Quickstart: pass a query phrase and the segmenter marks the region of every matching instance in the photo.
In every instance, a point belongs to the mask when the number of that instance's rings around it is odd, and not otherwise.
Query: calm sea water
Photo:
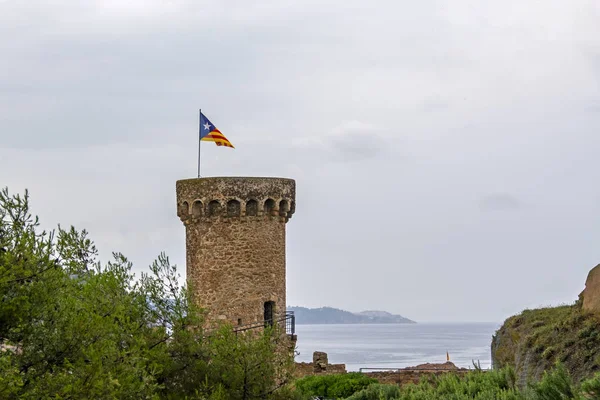
[[[501,324],[491,323],[418,323],[414,324],[342,325],[296,325],[298,355],[296,361],[311,362],[313,351],[323,351],[328,353],[329,363],[345,363],[348,371],[355,371],[362,367],[377,368],[397,368],[413,366],[426,362],[441,363],[446,362],[446,351],[448,351],[451,361],[460,367],[473,367],[472,361],[479,361],[482,368],[489,368],[491,364],[490,346],[493,333],[499,328]]]

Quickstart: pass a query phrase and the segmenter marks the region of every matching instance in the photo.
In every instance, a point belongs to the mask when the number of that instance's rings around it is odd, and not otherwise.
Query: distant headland
[[[304,307],[292,306],[288,306],[287,311],[293,311],[295,315],[296,324],[392,324],[417,323],[400,315],[395,315],[385,311],[364,311],[356,313],[329,307],[314,308],[314,309]]]

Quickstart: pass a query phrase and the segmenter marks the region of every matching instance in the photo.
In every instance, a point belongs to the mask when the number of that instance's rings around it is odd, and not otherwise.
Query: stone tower
[[[286,310],[286,276],[285,225],[295,211],[295,181],[290,179],[242,177],[212,177],[176,181],[178,215],[186,227],[186,246],[187,278],[192,287],[194,300],[207,311],[207,324],[212,325],[218,321],[229,322],[235,325],[248,325],[274,319],[284,315]]]

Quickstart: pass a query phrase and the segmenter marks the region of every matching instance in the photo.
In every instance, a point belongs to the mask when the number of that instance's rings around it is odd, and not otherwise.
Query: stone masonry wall
[[[244,222],[215,221],[211,223],[190,224],[186,227],[187,237],[187,269],[188,281],[199,303],[208,310],[208,319],[227,320],[237,325],[239,318],[242,325],[262,321],[264,317],[264,302],[274,301],[277,315],[285,312],[285,225],[268,217],[258,217]]]
[[[440,376],[447,373],[461,376],[472,372],[472,371],[461,369],[449,371],[439,370],[406,370],[390,371],[368,372],[365,373],[366,376],[376,379],[379,383],[386,384],[396,384],[400,386],[403,386],[407,384],[418,384],[423,379],[428,379],[436,376]]]
[[[312,363],[300,362],[302,363],[295,363],[294,377],[301,378],[306,376],[317,375],[342,374],[347,373],[345,364],[329,364],[327,353],[316,351],[313,354],[313,359]]]
[[[274,315],[283,315],[286,309],[285,225],[293,213],[295,206],[295,184],[294,180],[275,178],[199,178],[177,182],[178,214],[186,228],[187,276],[195,301],[206,310],[209,325],[220,321],[228,321],[235,325],[245,325],[264,321],[265,302],[274,301]]]
[[[308,376],[318,375],[322,375],[343,374],[347,373],[345,364],[328,364],[325,369],[316,371],[314,363],[301,362],[297,362],[295,365],[294,374],[293,374],[295,378],[300,378]]]
[[[448,373],[461,376],[469,373],[473,371],[463,368],[459,368],[454,364],[450,362],[440,364],[423,364],[413,367],[404,368],[390,371],[367,371],[363,372],[364,375],[375,379],[380,383],[389,384],[396,384],[401,386],[412,383],[417,384],[423,379],[442,375]],[[345,364],[328,364],[327,353],[317,352],[313,352],[313,362],[309,363],[305,362],[295,363],[294,377],[298,378],[302,378],[307,376],[320,375],[343,374],[347,373]]]

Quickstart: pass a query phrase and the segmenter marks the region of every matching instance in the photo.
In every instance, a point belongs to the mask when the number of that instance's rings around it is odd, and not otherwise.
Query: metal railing
[[[476,369],[468,368],[422,368],[400,367],[396,368],[378,367],[362,367],[358,369],[360,373],[367,371],[376,372],[434,372],[439,371],[443,372],[462,371],[473,371]],[[478,368],[479,370],[484,371],[490,371],[492,368]]]
[[[293,312],[289,311],[284,314],[277,316],[271,320],[267,320],[261,321],[246,325],[238,326],[234,327],[234,333],[242,332],[250,330],[259,329],[264,329],[264,328],[276,325],[278,328],[283,330],[286,334],[291,336],[295,335],[295,316]]]

